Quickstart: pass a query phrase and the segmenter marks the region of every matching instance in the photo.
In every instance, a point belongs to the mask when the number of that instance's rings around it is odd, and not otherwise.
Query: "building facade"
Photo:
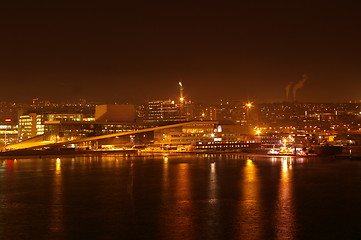
[[[83,119],[83,114],[44,114],[30,113],[28,114],[19,116],[19,124],[18,135],[19,141],[23,141],[30,138],[35,137],[35,136],[44,134],[45,130],[45,124],[44,126],[45,121],[60,121],[71,122],[82,121]]]
[[[158,100],[156,101],[150,101],[145,104],[143,108],[142,112],[143,121],[149,123],[169,123],[189,121],[189,120],[193,119],[193,105],[190,101],[186,101],[177,103],[176,101],[170,100]]]

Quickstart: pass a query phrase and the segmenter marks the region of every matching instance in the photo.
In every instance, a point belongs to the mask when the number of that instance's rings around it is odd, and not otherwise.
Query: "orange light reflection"
[[[171,204],[164,208],[164,212],[162,213],[166,219],[164,222],[167,223],[166,226],[161,227],[167,229],[166,231],[160,231],[164,234],[160,237],[163,239],[172,239],[177,240],[192,239],[195,235],[194,229],[193,227],[194,223],[194,219],[192,218],[193,208],[191,198],[191,188],[189,164],[187,163],[181,163],[176,165],[175,169],[171,169],[176,171],[168,172],[168,159],[164,157],[163,168],[163,187],[164,191],[163,194],[173,192],[173,194],[165,198],[165,201]],[[173,191],[171,191],[170,187],[174,187]],[[176,173],[173,176],[172,173]]]
[[[245,167],[243,169],[243,181],[241,181],[242,191],[242,198],[240,202],[240,236],[246,236],[250,239],[261,239],[262,228],[261,215],[259,184],[257,177],[257,167],[251,159],[247,159]]]
[[[295,216],[293,203],[291,173],[293,161],[293,157],[282,157],[281,162],[281,169],[280,182],[278,196],[276,211],[276,239],[294,239],[294,222]]]
[[[54,235],[60,232],[63,228],[63,196],[63,192],[62,165],[61,160],[62,159],[58,158],[55,161],[55,167],[53,183],[52,207],[51,209],[49,229]]]

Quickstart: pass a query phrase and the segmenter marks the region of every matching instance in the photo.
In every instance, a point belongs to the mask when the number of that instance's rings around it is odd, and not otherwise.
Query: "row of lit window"
[[[250,146],[248,145],[219,145],[215,146],[196,146],[197,149],[208,149],[206,148],[210,149],[225,148],[247,148]]]

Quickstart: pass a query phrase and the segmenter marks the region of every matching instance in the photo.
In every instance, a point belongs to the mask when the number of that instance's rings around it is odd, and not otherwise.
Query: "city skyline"
[[[51,3],[18,5],[10,3],[4,5],[1,17],[2,27],[0,75],[3,90],[0,100],[22,102],[35,97],[57,101],[85,98],[97,102],[125,102],[140,103],[145,99],[165,99],[177,95],[176,83],[181,80],[185,86],[186,97],[198,102],[209,102],[223,98],[239,100],[248,98],[258,102],[278,102],[286,100],[285,89],[289,83],[301,81],[303,73],[309,77],[297,94],[299,102],[337,102],[361,99],[358,90],[361,86],[359,66],[361,49],[359,45],[361,37],[357,6],[340,3],[307,2],[243,3],[222,4],[181,2],[169,2],[111,2],[107,4]]]
[[[37,239],[174,239],[360,239],[361,193],[361,37],[360,4],[354,1],[296,0],[256,1],[111,0],[107,1],[5,1],[0,8],[0,212],[0,239]]]

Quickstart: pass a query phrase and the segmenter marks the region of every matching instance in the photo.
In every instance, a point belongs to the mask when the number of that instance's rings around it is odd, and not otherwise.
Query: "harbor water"
[[[237,154],[197,154],[128,156],[113,154],[81,155],[6,158],[0,159],[0,239],[18,240],[29,239],[170,239],[180,240],[203,239],[361,239],[361,161],[342,159],[314,157],[278,157]]]

